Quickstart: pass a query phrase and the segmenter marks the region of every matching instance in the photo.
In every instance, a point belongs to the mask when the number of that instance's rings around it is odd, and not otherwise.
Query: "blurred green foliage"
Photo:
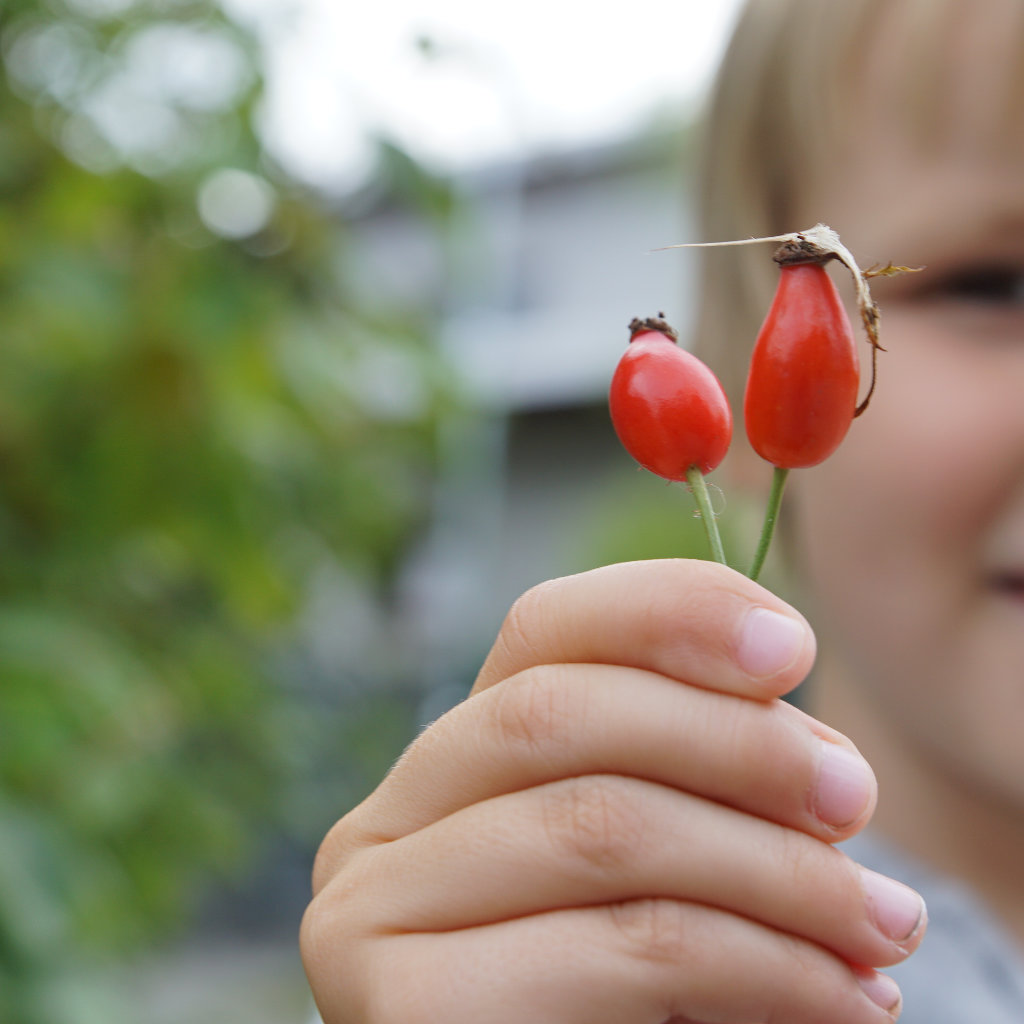
[[[374,589],[385,587],[418,521],[432,461],[432,420],[445,396],[423,309],[377,309],[338,272],[352,256],[344,223],[269,164],[252,124],[262,85],[260,48],[254,36],[204,1],[7,0],[0,9],[4,73],[0,86],[0,1019],[9,1024],[66,1024],[117,1019],[90,987],[95,954],[138,949],[188,914],[196,884],[214,871],[238,871],[265,824],[283,811],[306,726],[281,672],[311,580],[328,565]],[[435,222],[448,214],[447,191],[390,148],[381,167],[398,194]],[[206,78],[175,77],[193,53],[206,56]],[[215,205],[205,224],[199,213],[204,195]],[[403,401],[387,400],[397,378]]]
[[[588,503],[588,514],[577,534],[572,554],[581,565],[665,558],[712,559],[712,553],[693,495],[685,482],[669,482],[632,464],[623,454],[622,465],[611,468],[597,483]],[[727,468],[706,478],[709,494],[728,564],[744,575],[749,570],[764,514],[764,505],[735,479],[730,480]],[[781,556],[785,548],[787,519],[783,517],[759,581],[788,600],[800,600],[793,580],[785,570],[785,560]],[[770,485],[770,466],[762,469],[765,489]]]

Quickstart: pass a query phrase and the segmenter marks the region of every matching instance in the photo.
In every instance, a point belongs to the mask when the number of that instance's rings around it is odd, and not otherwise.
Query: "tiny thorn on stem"
[[[692,466],[687,470],[686,478],[696,502],[714,560],[724,566],[727,562],[715,515],[711,504],[705,477],[696,466]]]

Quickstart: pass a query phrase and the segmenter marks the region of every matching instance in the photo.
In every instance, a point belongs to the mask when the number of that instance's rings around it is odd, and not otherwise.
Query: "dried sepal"
[[[925,267],[910,267],[890,263],[883,265],[876,264],[864,270],[863,274],[865,278],[872,279],[878,277],[888,277],[897,276],[904,273],[915,273],[923,271]]]
[[[812,261],[823,262],[834,259],[842,263],[853,277],[859,314],[871,349],[871,378],[867,393],[855,410],[854,417],[861,415],[866,409],[874,392],[877,375],[877,353],[884,350],[879,341],[880,312],[871,295],[868,280],[875,277],[890,276],[922,269],[899,266],[891,263],[881,267],[875,266],[866,271],[861,270],[851,252],[841,241],[837,232],[824,224],[819,223],[810,229],[773,236],[719,242],[683,243],[661,247],[660,249],[715,247],[773,242],[779,244],[773,258],[781,265]]]

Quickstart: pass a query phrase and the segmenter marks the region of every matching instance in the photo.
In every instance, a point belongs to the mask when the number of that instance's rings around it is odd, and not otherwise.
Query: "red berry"
[[[851,322],[831,278],[820,263],[782,265],[776,293],[755,343],[747,383],[744,412],[747,434],[755,451],[773,465],[787,469],[812,466],[824,461],[842,443],[855,415],[859,382],[859,364]]]
[[[633,321],[630,343],[619,362],[612,379],[609,398],[611,418],[618,437],[629,453],[641,466],[668,480],[685,481],[688,469],[695,467],[704,475],[719,465],[728,450],[732,433],[732,414],[719,380],[705,364],[677,344],[672,329],[661,320]]]

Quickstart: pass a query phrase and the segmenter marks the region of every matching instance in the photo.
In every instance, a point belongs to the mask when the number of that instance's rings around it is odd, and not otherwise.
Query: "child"
[[[883,312],[879,389],[837,453],[817,468],[792,472],[785,501],[783,547],[809,618],[736,572],[711,563],[668,560],[612,566],[535,587],[512,608],[468,700],[423,732],[373,795],[334,827],[319,853],[302,946],[307,969],[325,1024],[419,1022],[867,1024],[895,1019],[905,993],[905,1020],[921,1024],[1024,1021],[1024,742],[1024,124],[1024,7],[1015,0],[754,0],[741,18],[711,106],[702,202],[707,240],[774,234],[828,222],[863,263],[894,261],[928,268],[872,286]],[[767,246],[709,252],[696,339],[739,403],[746,361],[777,276]],[[746,448],[741,429],[723,470],[764,490],[770,469]],[[807,714],[777,699],[806,678],[817,655]]]

